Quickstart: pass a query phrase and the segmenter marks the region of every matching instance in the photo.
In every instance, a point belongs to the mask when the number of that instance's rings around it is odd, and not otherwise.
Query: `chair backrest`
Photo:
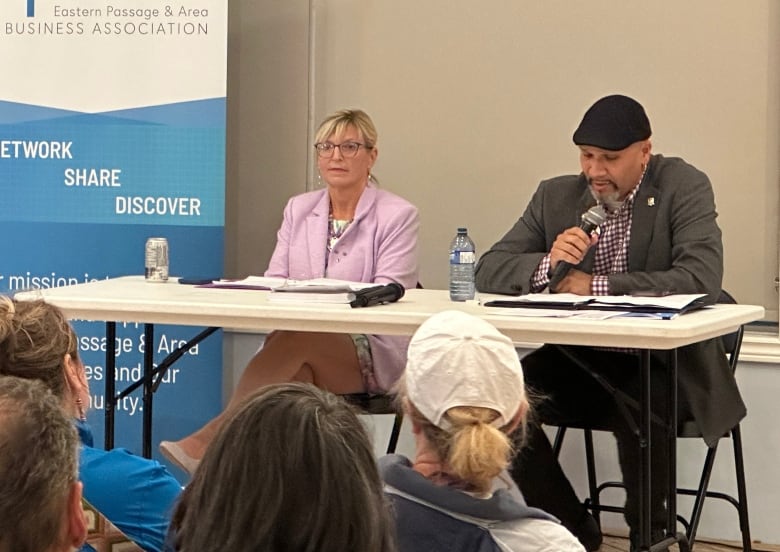
[[[744,332],[744,327],[740,326],[736,331],[720,336],[728,357],[729,364],[733,373],[736,369]],[[737,304],[737,300],[725,290],[721,290],[717,303],[724,304]]]
[[[397,412],[395,396],[389,394],[377,395],[366,393],[355,393],[353,394],[346,394],[340,395],[345,401],[368,414],[394,414]]]

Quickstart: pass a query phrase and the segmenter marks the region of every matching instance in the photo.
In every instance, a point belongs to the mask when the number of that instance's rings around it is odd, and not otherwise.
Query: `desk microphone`
[[[349,303],[352,308],[368,307],[380,304],[397,301],[404,295],[405,291],[404,287],[396,283],[388,283],[390,284],[376,286],[359,290],[354,293],[355,299]]]
[[[582,215],[579,227],[589,236],[606,220],[607,214],[604,208],[601,204],[597,204]],[[550,278],[548,285],[551,291],[559,284],[573,266],[572,264],[561,260],[556,266]]]

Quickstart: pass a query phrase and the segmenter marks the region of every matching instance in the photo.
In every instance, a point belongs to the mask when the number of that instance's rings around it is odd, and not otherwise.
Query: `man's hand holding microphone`
[[[597,242],[598,238],[594,231],[606,220],[607,214],[602,204],[597,204],[582,215],[580,226],[570,228],[558,235],[553,243],[550,253],[551,276],[548,284],[550,291],[560,293],[566,292],[581,295],[590,295],[592,275],[572,268],[581,262],[590,248]]]

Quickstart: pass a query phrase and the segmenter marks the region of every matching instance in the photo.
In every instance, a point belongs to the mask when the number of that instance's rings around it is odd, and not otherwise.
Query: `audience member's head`
[[[230,417],[208,449],[192,480],[183,493],[171,526],[175,550],[189,552],[274,550],[292,552],[394,551],[393,525],[382,492],[382,487],[369,439],[355,411],[338,397],[308,384],[279,384],[265,387],[246,399]]]
[[[75,429],[63,411],[58,400],[39,382],[12,377],[0,376],[0,485],[0,552],[52,552],[69,551],[83,543],[87,532],[81,501],[81,485],[78,481],[78,441]]]
[[[512,342],[488,322],[460,311],[444,311],[431,317],[421,325],[410,342],[406,369],[397,389],[404,409],[411,418],[415,434],[424,438],[450,473],[469,485],[476,492],[488,492],[494,477],[507,467],[512,455],[512,441],[508,435],[524,422],[528,407],[521,365]]]
[[[76,417],[83,417],[85,409],[89,403],[89,390],[84,368],[79,358],[76,335],[60,308],[40,300],[30,301],[18,301],[0,295],[0,374],[41,381],[61,402],[66,411]]]

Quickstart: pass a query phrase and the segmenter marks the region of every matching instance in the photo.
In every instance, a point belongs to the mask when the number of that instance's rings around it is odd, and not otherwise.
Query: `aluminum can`
[[[167,239],[159,237],[152,237],[147,239],[145,247],[145,277],[147,282],[167,282],[169,274],[169,249]]]

